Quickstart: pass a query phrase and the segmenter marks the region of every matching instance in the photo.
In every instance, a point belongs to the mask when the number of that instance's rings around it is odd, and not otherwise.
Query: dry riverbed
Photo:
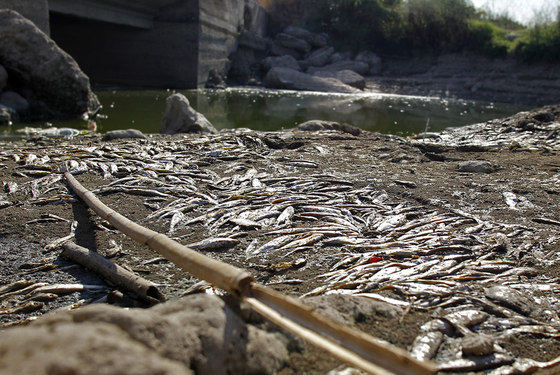
[[[77,313],[91,303],[142,306],[133,296],[122,295],[90,272],[60,257],[59,239],[73,234],[74,241],[155,282],[168,300],[176,300],[190,289],[201,293],[222,294],[198,281],[145,247],[132,242],[94,214],[69,191],[58,168],[64,164],[85,187],[95,192],[105,204],[136,222],[188,244],[206,254],[249,271],[261,283],[309,302],[322,312],[426,359],[432,358],[442,370],[453,372],[484,370],[506,373],[513,366],[520,370],[523,359],[545,362],[560,356],[560,269],[559,265],[560,221],[560,106],[551,106],[507,118],[414,139],[363,132],[357,135],[335,130],[315,132],[292,130],[270,133],[241,130],[225,131],[215,136],[179,135],[170,137],[151,135],[144,139],[103,141],[98,134],[65,139],[36,138],[0,144],[0,180],[4,184],[0,205],[0,285],[26,280],[31,287],[28,294],[1,290],[0,340],[22,324],[41,327],[41,320],[56,321],[49,312],[74,308]],[[261,371],[288,374],[324,374],[342,365],[325,354],[292,338],[283,341],[287,355],[275,362],[237,371]],[[82,291],[53,293],[34,300],[33,287],[65,283],[87,285]],[[185,363],[155,345],[153,350],[165,360],[202,374],[205,361],[191,359]],[[241,314],[245,323],[259,327],[260,332],[278,334],[273,326]],[[237,360],[251,361],[247,352]],[[203,347],[200,358],[210,355]],[[427,345],[418,345],[421,337]]]

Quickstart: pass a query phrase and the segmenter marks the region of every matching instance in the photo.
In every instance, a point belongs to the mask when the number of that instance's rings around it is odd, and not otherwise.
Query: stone
[[[321,67],[311,67],[308,69],[308,73],[314,73],[320,71],[333,71],[350,70],[355,72],[361,75],[367,75],[369,71],[369,65],[362,61],[346,60],[334,63]]]
[[[244,47],[240,47],[234,52],[230,58],[232,62],[229,70],[228,77],[230,81],[241,85],[245,85],[253,76],[255,71],[257,71],[258,62],[255,56],[254,50]]]
[[[491,336],[484,334],[469,334],[462,338],[461,343],[461,348],[463,355],[468,356],[486,356],[492,354],[494,351],[494,340]]]
[[[321,48],[327,46],[327,35],[323,33],[317,34],[318,33],[313,33],[306,29],[300,27],[292,26],[287,26],[283,31],[284,33],[300,39],[303,39],[313,47],[317,48]]]
[[[489,162],[485,161],[476,160],[474,161],[469,161],[463,162],[458,165],[458,172],[479,173],[490,173],[495,171],[496,167]]]
[[[0,64],[0,93],[4,90],[7,85],[8,78],[8,74],[5,68]]]
[[[289,55],[293,57],[297,60],[301,60],[305,54],[301,52],[294,49],[284,47],[274,42],[273,42],[270,47],[269,53],[273,56],[278,56]]]
[[[318,49],[311,52],[304,61],[307,66],[322,67],[329,63],[330,59],[334,52],[334,47],[323,47]]]
[[[249,325],[237,314],[235,310],[215,295],[196,294],[147,309],[125,309],[101,304],[87,306],[77,310],[45,315],[35,323],[25,327],[19,327],[0,332],[0,367],[3,373],[22,374],[210,374],[216,375],[237,374],[277,373],[288,360],[287,340],[283,336]]]
[[[259,51],[264,51],[267,49],[268,43],[267,39],[258,35],[255,33],[248,30],[242,30],[238,38],[238,46],[247,48]]]
[[[285,55],[281,56],[270,56],[263,59],[261,63],[264,71],[268,72],[271,69],[276,67],[287,68],[299,71],[301,70],[298,62],[293,56],[289,55]]]
[[[361,90],[365,89],[366,83],[365,78],[359,74],[353,71],[349,70],[333,71],[328,70],[326,71],[319,71],[314,73],[313,76],[324,77],[329,77],[337,79],[346,84],[357,88]]]
[[[0,104],[11,108],[15,110],[16,112],[21,114],[27,112],[29,108],[29,103],[26,99],[16,92],[10,91],[4,91],[0,96]]]
[[[270,70],[265,77],[265,84],[267,88],[313,91],[328,92],[351,93],[359,92],[359,90],[340,81],[334,78],[318,77],[303,73],[293,69],[276,67]]]
[[[348,52],[336,52],[331,56],[329,64],[338,63],[342,61],[347,61],[352,59],[352,53]]]
[[[121,130],[116,130],[110,131],[106,133],[105,134],[102,139],[104,141],[119,139],[131,139],[133,138],[146,139],[146,137],[140,130],[134,129],[128,129],[124,130],[120,129]]]
[[[14,110],[8,107],[1,105],[0,106],[0,125],[9,125],[13,123],[15,112]]]
[[[380,57],[376,54],[370,51],[362,51],[356,55],[354,60],[364,62],[368,64],[369,68],[368,75],[377,75],[381,73],[382,67],[382,61]]]
[[[305,122],[298,125],[298,129],[302,131],[314,131],[333,130],[351,134],[357,136],[361,134],[362,130],[356,127],[346,124],[341,124],[336,122],[320,120],[310,120]]]
[[[305,41],[305,40],[297,38],[291,35],[284,33],[278,33],[275,38],[275,43],[280,46],[285,48],[292,49],[305,54],[310,52],[311,48],[310,44]]]
[[[198,112],[190,106],[188,99],[183,94],[177,93],[170,96],[166,99],[166,108],[162,120],[160,131],[163,134],[190,133],[217,133],[217,131],[213,125],[208,121],[204,115]]]
[[[39,118],[62,117],[77,117],[87,113],[93,113],[99,109],[100,104],[90,87],[89,79],[80,69],[77,63],[31,22],[12,10],[2,9],[0,13],[0,40],[4,41],[0,45],[0,61],[9,73],[13,75],[13,82],[18,82],[17,91],[24,93],[31,106],[30,112]]]

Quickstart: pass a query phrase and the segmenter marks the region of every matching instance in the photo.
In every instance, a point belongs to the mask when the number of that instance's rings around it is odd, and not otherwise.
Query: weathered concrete
[[[0,8],[5,8],[14,10],[35,23],[40,30],[49,35],[49,23],[48,0],[0,0]]]
[[[261,36],[265,34],[266,18],[264,11],[255,0],[142,0],[136,1],[120,0],[109,2],[102,0],[49,0],[52,38],[65,50],[73,56],[95,84],[161,88],[194,88],[204,86],[212,69],[219,74],[227,74],[230,62],[228,58],[237,48],[237,39],[243,29]]]

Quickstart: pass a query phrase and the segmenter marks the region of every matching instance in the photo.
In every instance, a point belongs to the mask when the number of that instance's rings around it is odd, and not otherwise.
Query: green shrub
[[[513,46],[512,42],[508,41],[506,38],[506,31],[488,21],[476,20],[472,19],[468,21],[469,35],[469,41],[466,47],[471,50],[493,58],[500,57],[506,57]]]
[[[514,55],[520,60],[524,62],[534,62],[539,61],[556,62],[560,62],[560,21],[549,25],[537,25],[530,29],[526,30],[524,34],[517,40],[513,51]]]

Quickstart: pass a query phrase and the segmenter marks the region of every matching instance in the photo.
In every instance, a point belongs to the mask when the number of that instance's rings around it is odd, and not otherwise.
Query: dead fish
[[[92,291],[97,290],[101,291],[107,288],[103,285],[76,284],[54,284],[50,285],[47,285],[39,287],[34,290],[37,293],[46,293],[65,294],[69,293],[85,291],[85,290]]]
[[[276,238],[266,243],[252,252],[251,255],[255,255],[260,253],[265,252],[276,249],[292,241],[295,236],[293,235],[285,235]]]
[[[44,302],[33,301],[29,301],[24,303],[23,303],[14,307],[5,309],[0,309],[0,314],[9,314],[28,313],[36,311],[40,309],[44,306]]]
[[[185,216],[184,215],[181,211],[176,211],[173,215],[170,221],[169,229],[168,231],[170,234],[174,232],[175,231],[175,227],[183,220]]]
[[[471,310],[464,310],[455,312],[448,314],[443,317],[453,325],[459,325],[467,327],[479,324],[485,321],[489,316],[489,314],[483,311],[470,309]]]
[[[515,375],[532,374],[540,370],[546,369],[550,369],[560,365],[560,356],[550,361],[546,362],[537,361],[527,358],[520,358],[515,361],[511,366],[506,366],[495,370],[491,372],[491,375]]]
[[[230,218],[229,221],[241,227],[246,228],[261,228],[262,226],[263,225],[253,220],[236,218]]]
[[[21,280],[22,281],[17,281],[0,287],[0,295],[19,290],[30,286],[34,284],[35,283],[31,281]]]
[[[485,288],[484,291],[485,295],[492,300],[496,301],[497,303],[513,310],[528,317],[535,308],[535,301],[526,293],[522,293],[516,290],[506,286],[494,286],[489,288]]]
[[[423,333],[417,336],[414,341],[410,350],[411,356],[421,361],[425,361],[433,358],[436,354],[443,340],[443,336],[442,332],[438,331],[428,331],[430,332]]]
[[[281,250],[291,249],[301,247],[308,246],[313,244],[317,242],[323,238],[323,234],[319,233],[314,234],[312,233],[308,233],[294,240],[287,243],[280,247],[278,248]]]
[[[495,368],[500,366],[512,364],[515,360],[514,357],[506,354],[496,353],[491,355],[482,357],[474,357],[467,359],[464,358],[460,359],[451,360],[445,363],[438,364],[438,371],[476,371]]]
[[[54,293],[33,293],[29,295],[23,300],[35,301],[40,302],[46,302],[51,301],[59,297],[58,296],[58,295]]]
[[[295,211],[294,207],[292,206],[287,206],[278,217],[276,221],[276,226],[287,225],[290,223],[294,215]]]
[[[214,237],[216,238],[211,238],[187,245],[186,246],[194,250],[203,251],[209,251],[226,250],[239,244],[240,242],[239,240],[227,237]]]

